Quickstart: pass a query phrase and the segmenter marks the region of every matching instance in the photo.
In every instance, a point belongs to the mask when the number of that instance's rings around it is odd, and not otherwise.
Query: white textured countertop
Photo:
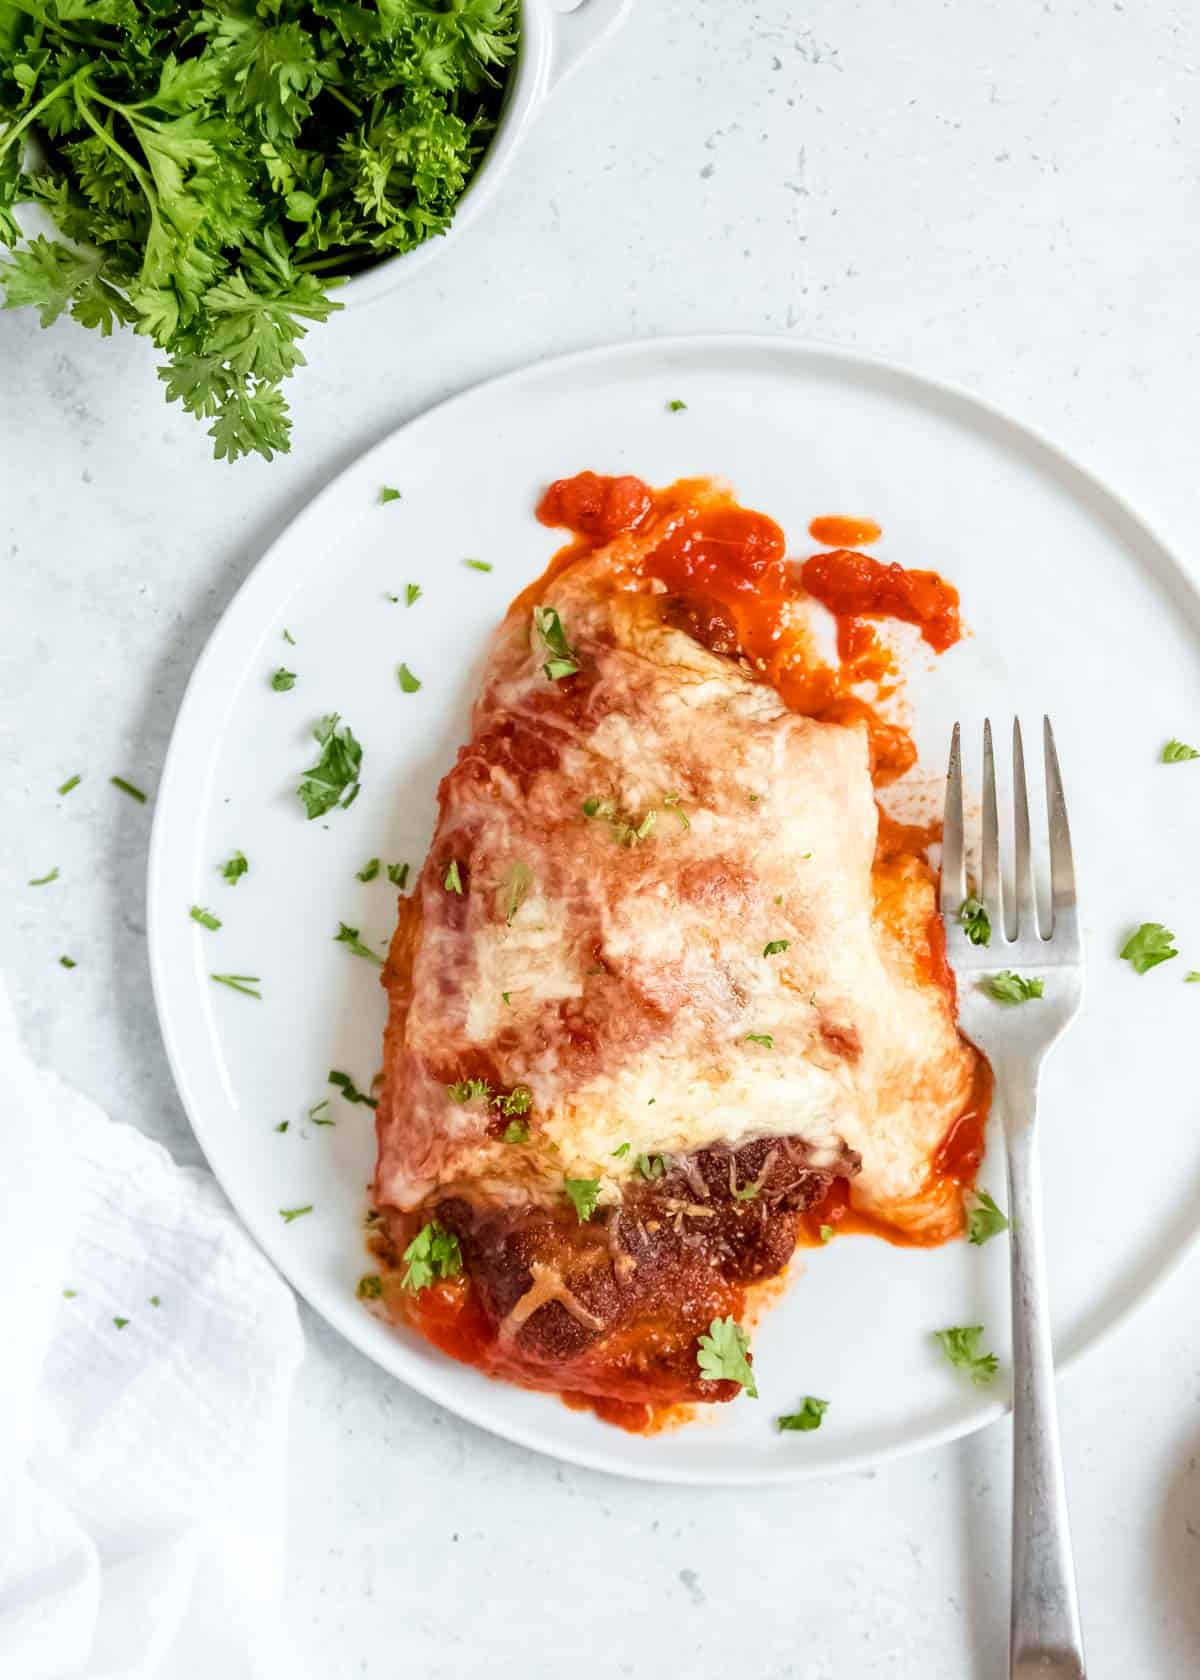
[[[26,312],[0,315],[0,544],[6,579],[0,694],[0,832],[5,836],[3,963],[32,1051],[110,1109],[197,1160],[159,1042],[146,963],[142,896],[150,813],[106,787],[113,771],[153,790],[190,666],[237,585],[292,513],[361,448],[445,394],[539,356],[627,336],[706,329],[771,330],[875,351],[967,385],[1052,433],[1124,492],[1187,557],[1194,536],[1200,413],[1200,13],[1187,3],[946,5],[940,0],[638,0],[627,30],[544,111],[497,203],[448,256],[394,295],[314,332],[294,391],[294,453],[274,463],[215,464],[195,423],[163,405],[148,345],[127,334],[107,343],[66,322],[45,333]],[[306,1312],[310,1351],[296,1398],[290,1482],[290,1624],[316,1676],[655,1675],[999,1680],[1006,1671],[1008,1429],[848,1479],[773,1491],[701,1492],[625,1484],[537,1458],[473,1430],[385,1377]],[[1063,1426],[1091,1677],[1185,1680],[1200,1668],[1200,1340],[1192,1270],[1178,1275],[1126,1330],[1063,1379]],[[1135,1119],[1129,1193],[1136,1194],[1136,1150],[1152,1146],[1153,1115]],[[23,885],[55,864],[63,874],[52,893]],[[66,802],[53,789],[76,770],[90,775]],[[1171,1123],[1193,1124],[1196,1097],[1187,1090]]]

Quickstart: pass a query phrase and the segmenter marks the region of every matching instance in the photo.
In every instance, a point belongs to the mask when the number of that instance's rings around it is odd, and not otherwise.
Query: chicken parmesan
[[[468,741],[441,785],[434,843],[400,916],[383,977],[390,1004],[377,1118],[374,1245],[387,1268],[387,1305],[446,1350],[508,1380],[557,1392],[633,1428],[677,1404],[730,1399],[753,1382],[751,1367],[705,1356],[718,1320],[734,1329],[801,1244],[854,1228],[921,1245],[961,1232],[963,1191],[978,1164],[988,1071],[958,1032],[925,833],[881,815],[875,791],[912,767],[912,739],[874,703],[895,682],[894,657],[874,629],[882,617],[907,621],[938,652],[958,638],[957,594],[941,579],[840,548],[789,561],[780,527],[708,480],[661,489],[586,473],[550,487],[539,516],[571,534],[543,577],[513,603],[491,646]],[[821,610],[834,614],[840,663],[818,657],[813,626]]]

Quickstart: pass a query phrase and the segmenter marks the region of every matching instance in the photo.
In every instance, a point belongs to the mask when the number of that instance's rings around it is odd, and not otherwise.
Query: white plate
[[[432,831],[434,787],[464,736],[485,642],[512,595],[538,574],[560,538],[536,524],[532,509],[546,481],[582,469],[636,473],[656,483],[705,472],[729,477],[746,503],[774,515],[803,554],[809,518],[827,512],[866,514],[884,525],[880,557],[943,572],[959,586],[973,636],[937,662],[916,660],[910,684],[924,771],[939,775],[953,718],[961,716],[972,740],[984,713],[1055,717],[1082,873],[1089,970],[1087,1010],[1049,1066],[1044,1105],[1045,1180],[1059,1358],[1075,1357],[1144,1297],[1194,1234],[1198,1160],[1192,1048],[1200,1028],[1200,989],[1181,982],[1200,961],[1200,904],[1193,886],[1200,766],[1160,767],[1156,754],[1169,735],[1200,739],[1198,599],[1176,561],[1120,500],[1046,441],[968,395],[866,358],[769,339],[721,337],[632,344],[549,362],[466,393],[392,435],[340,476],[290,525],[237,595],[200,660],[181,708],[158,799],[149,877],[150,946],[157,1002],[171,1064],[195,1130],[226,1192],[263,1247],[308,1301],[373,1360],[466,1418],[532,1448],[621,1474],[691,1482],[779,1481],[846,1469],[964,1433],[1001,1414],[1004,1384],[978,1392],[941,1361],[929,1332],[979,1321],[1002,1359],[1008,1353],[1005,1241],[911,1253],[860,1237],[803,1257],[802,1273],[754,1337],[761,1401],[741,1399],[686,1430],[650,1439],[633,1438],[545,1397],[493,1382],[371,1319],[353,1296],[365,1259],[358,1234],[374,1152],[370,1109],[347,1106],[325,1083],[329,1068],[347,1069],[365,1089],[377,1067],[385,1004],[375,969],[332,940],[341,919],[382,951],[392,931],[395,898],[384,877],[363,886],[354,874],[370,856],[419,864]],[[293,790],[314,756],[311,723],[337,709],[365,745],[362,793],[351,809],[308,823]],[[1162,919],[1180,936],[1181,959],[1140,978],[1114,955],[1128,925]],[[809,1392],[831,1401],[819,1433],[778,1435],[771,1421]],[[210,983],[210,970],[262,976],[261,1003]],[[251,872],[231,889],[215,871],[235,847],[247,853]],[[1005,1200],[1000,1152],[995,1143],[980,1180]],[[188,919],[190,904],[210,906],[225,926],[209,934]],[[299,675],[291,693],[272,693],[267,678],[282,663]],[[422,680],[420,694],[401,694],[394,672],[404,660]],[[305,1111],[327,1096],[336,1127],[314,1128]],[[414,608],[386,601],[411,581],[424,591]],[[285,1226],[277,1210],[310,1203],[314,1213]],[[399,486],[404,499],[380,506],[383,484]],[[487,576],[463,567],[467,555],[493,564]]]

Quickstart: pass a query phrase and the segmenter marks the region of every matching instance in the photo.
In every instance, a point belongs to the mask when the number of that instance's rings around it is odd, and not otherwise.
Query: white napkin
[[[0,984],[0,1672],[16,1680],[290,1680],[298,1670],[281,1643],[279,1623],[287,1406],[303,1346],[294,1297],[240,1227],[207,1172],[177,1168],[163,1149],[32,1064],[21,1049],[7,994]]]

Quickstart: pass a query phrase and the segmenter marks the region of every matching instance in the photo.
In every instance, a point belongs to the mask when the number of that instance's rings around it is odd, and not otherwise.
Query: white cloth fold
[[[0,1674],[18,1680],[288,1680],[299,1673],[279,1634],[287,1409],[303,1345],[294,1297],[239,1225],[207,1171],[177,1168],[161,1147],[32,1064],[20,1046],[9,1000],[0,985],[0,1617]]]

